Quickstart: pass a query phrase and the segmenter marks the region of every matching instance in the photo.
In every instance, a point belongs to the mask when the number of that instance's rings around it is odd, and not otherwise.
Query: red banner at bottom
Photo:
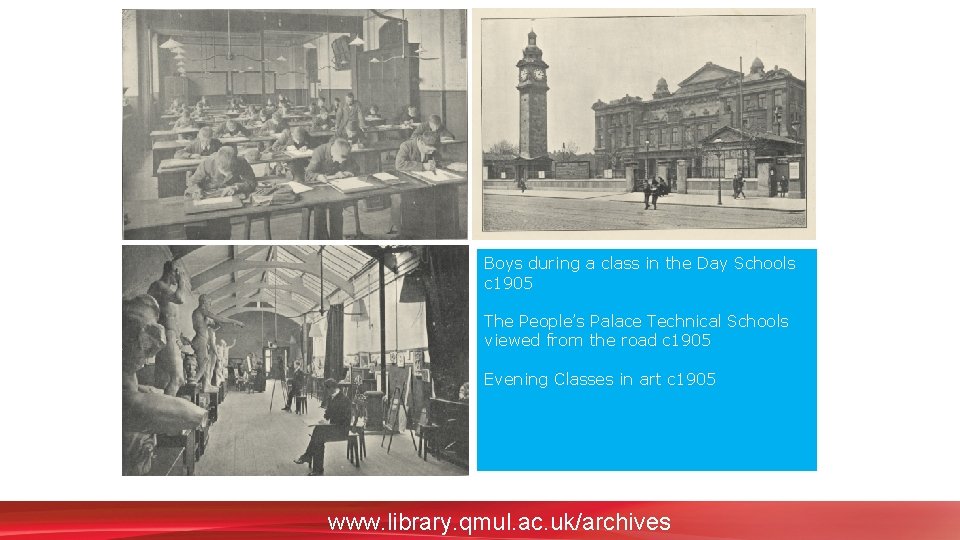
[[[960,540],[960,503],[918,502],[152,502],[21,502],[0,504],[0,538],[181,539],[185,538],[276,539],[294,538],[401,539],[637,539],[692,540],[696,539],[779,540],[884,540],[888,539],[939,540]]]

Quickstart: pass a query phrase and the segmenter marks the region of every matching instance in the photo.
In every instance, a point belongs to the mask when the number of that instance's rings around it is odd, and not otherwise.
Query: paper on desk
[[[164,160],[163,164],[166,168],[170,168],[188,166],[194,166],[199,164],[203,160],[199,159],[167,159],[169,160]]]
[[[247,142],[249,139],[245,137],[224,137],[219,139],[221,143],[232,143]]]
[[[452,163],[446,164],[446,168],[452,171],[461,172],[467,172],[467,164],[460,162],[456,162]]]
[[[407,173],[429,182],[439,182],[461,180],[464,178],[463,177],[452,172],[441,169],[436,169],[436,171],[410,171]]]
[[[291,181],[286,183],[296,195],[313,189],[312,187],[308,186],[296,181]]]
[[[398,180],[399,178],[392,174],[384,172],[381,172],[371,175],[375,178],[382,181],[394,180]]]
[[[286,154],[292,158],[303,158],[312,157],[313,151],[308,149],[304,150],[299,150],[293,147],[288,147],[285,151]]]
[[[223,204],[228,204],[233,202],[233,196],[227,196],[225,197],[216,197],[200,199],[195,201],[195,206],[201,206]]]
[[[356,177],[348,177],[337,179],[329,180],[329,184],[343,193],[348,193],[373,189],[377,189],[379,187]]]

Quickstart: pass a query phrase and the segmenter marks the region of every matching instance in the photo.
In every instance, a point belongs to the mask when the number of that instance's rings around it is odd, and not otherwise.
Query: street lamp
[[[647,146],[647,153],[643,155],[643,172],[647,174],[643,175],[650,179],[650,168],[647,166],[650,165],[650,141],[643,141]]]
[[[718,160],[717,170],[718,168],[717,196],[717,205],[722,205],[721,186],[722,177],[720,163],[721,165],[721,159],[723,154],[721,146],[723,142],[719,137],[712,142],[716,145],[715,155],[716,153]]]

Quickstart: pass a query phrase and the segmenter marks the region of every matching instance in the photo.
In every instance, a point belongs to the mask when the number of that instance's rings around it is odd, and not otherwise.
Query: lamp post
[[[644,158],[645,162],[644,164],[645,172],[645,176],[648,180],[651,177],[648,165],[650,160],[649,153],[650,141],[645,139],[645,146],[646,150]]]
[[[716,146],[715,154],[717,155],[718,160],[718,164],[717,168],[718,170],[717,193],[717,205],[722,205],[722,199],[721,184],[722,180],[721,169],[721,159],[723,154],[722,149],[722,139],[718,138],[713,141]]]

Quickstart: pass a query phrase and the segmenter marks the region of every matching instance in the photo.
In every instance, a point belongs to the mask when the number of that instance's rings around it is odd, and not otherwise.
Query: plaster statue
[[[138,384],[137,371],[166,346],[166,330],[159,322],[161,315],[160,306],[152,296],[144,294],[123,302],[122,347],[122,404],[123,468],[124,474],[144,474],[150,471],[155,434],[177,435],[188,429],[194,429],[206,422],[206,411],[186,400],[165,394],[157,388]]]
[[[219,316],[213,313],[207,295],[200,295],[198,307],[192,312],[192,322],[195,333],[192,344],[197,360],[197,374],[200,380],[191,380],[190,383],[199,383],[202,392],[214,391],[210,386],[210,379],[216,354],[215,343],[211,341],[211,335],[215,335],[211,330],[211,325],[220,324],[233,324],[243,329],[243,323],[227,318]]]
[[[173,261],[166,261],[164,265],[161,277],[150,285],[147,293],[157,301],[160,308],[160,324],[164,327],[166,344],[156,356],[155,386],[163,389],[165,394],[174,396],[185,381],[179,344],[178,314],[179,310],[178,306],[183,303],[181,274],[174,266]]]

